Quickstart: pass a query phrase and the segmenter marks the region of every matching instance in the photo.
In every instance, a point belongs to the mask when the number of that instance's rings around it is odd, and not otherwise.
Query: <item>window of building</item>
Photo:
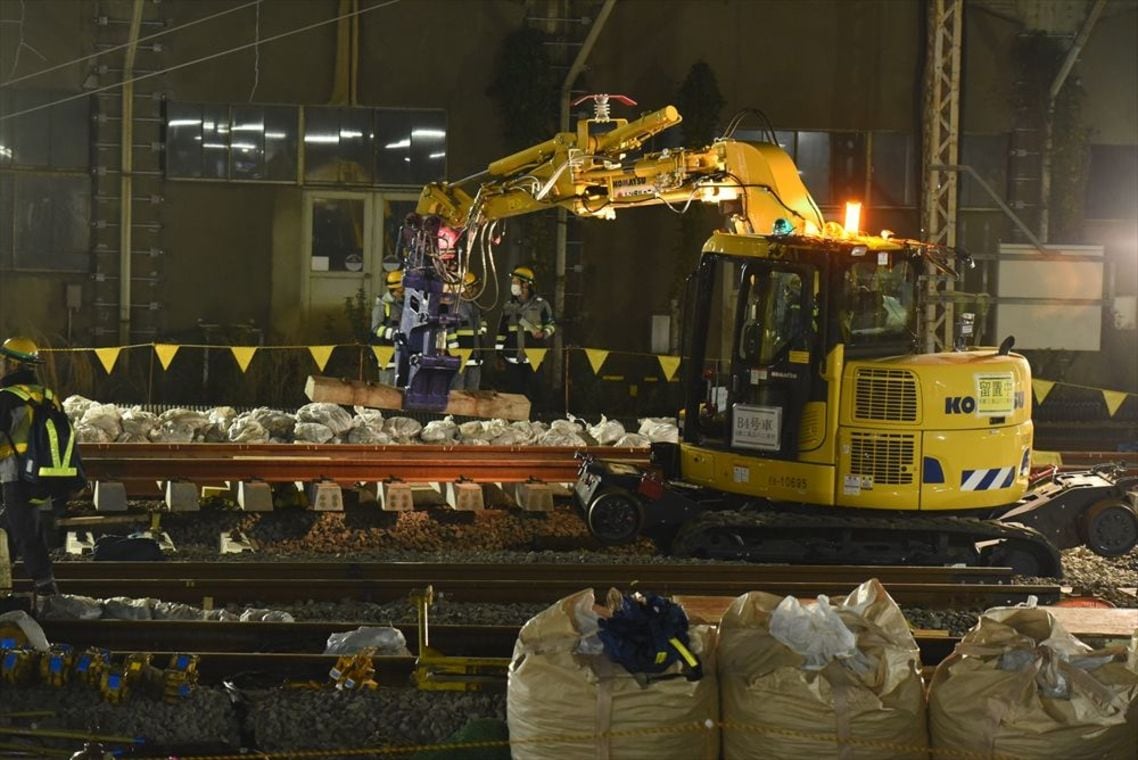
[[[1009,138],[1007,134],[988,135],[966,134],[961,136],[959,146],[959,160],[961,164],[970,166],[1001,199],[1005,199],[1007,195],[1007,174],[1009,147]],[[998,208],[996,201],[976,181],[973,176],[962,174],[959,178],[959,206],[970,208]]]
[[[79,98],[0,122],[0,167],[71,169],[86,170],[90,163],[90,105],[87,98]],[[2,92],[3,112],[14,113],[54,101],[71,93],[31,90],[11,90]]]
[[[295,182],[297,174],[298,134],[298,114],[296,108],[277,106],[234,106],[231,113],[230,136],[230,178],[236,180],[250,180]]]
[[[887,132],[874,132],[872,136],[871,161],[871,206],[876,207],[915,207],[918,199],[916,170],[919,162],[915,152],[913,136],[907,133]]]
[[[378,109],[376,113],[376,182],[382,185],[421,185],[444,178],[446,174],[446,142],[447,134],[445,112],[439,111]]]
[[[1085,200],[1085,217],[1097,219],[1133,219],[1138,217],[1138,145],[1092,145],[1090,152],[1090,165]]]
[[[89,268],[90,179],[82,175],[13,173],[0,176],[0,268],[28,271],[86,272]]]

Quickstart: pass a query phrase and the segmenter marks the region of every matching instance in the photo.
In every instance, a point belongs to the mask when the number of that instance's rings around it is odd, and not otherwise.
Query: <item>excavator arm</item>
[[[612,219],[620,209],[662,204],[685,208],[692,202],[736,205],[729,219],[737,232],[769,233],[779,218],[801,233],[819,233],[824,227],[823,217],[802,182],[792,159],[776,145],[721,140],[701,149],[664,150],[629,159],[651,137],[681,122],[681,117],[670,105],[634,121],[586,119],[579,123],[577,133],[561,133],[551,139],[491,163],[484,172],[454,183],[433,183],[423,188],[416,211],[422,216],[435,215],[452,227],[469,231],[487,222],[558,207],[578,216]]]

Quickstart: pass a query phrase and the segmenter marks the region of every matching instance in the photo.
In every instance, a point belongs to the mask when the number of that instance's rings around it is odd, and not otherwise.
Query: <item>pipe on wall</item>
[[[129,41],[124,58],[123,73],[120,160],[120,221],[119,284],[119,345],[128,345],[131,341],[132,222],[133,166],[133,101],[134,97],[133,70],[143,12],[143,0],[134,0],[129,35]]]

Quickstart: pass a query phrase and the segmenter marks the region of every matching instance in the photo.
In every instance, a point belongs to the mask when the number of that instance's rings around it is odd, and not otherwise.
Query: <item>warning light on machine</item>
[[[844,229],[847,234],[854,235],[858,233],[860,226],[860,222],[861,202],[846,202]]]

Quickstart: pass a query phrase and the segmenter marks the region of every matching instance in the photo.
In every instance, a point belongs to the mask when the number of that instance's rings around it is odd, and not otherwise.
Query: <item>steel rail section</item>
[[[213,683],[231,679],[235,673],[255,672],[284,680],[326,680],[337,656],[320,654],[329,635],[358,627],[360,622],[304,623],[224,623],[192,621],[45,621],[44,630],[50,640],[68,643],[76,648],[103,647],[122,653],[141,651],[152,653],[154,665],[162,666],[171,654],[188,652],[200,655],[198,670],[204,682]],[[431,647],[449,656],[511,658],[519,626],[431,626]],[[375,656],[376,680],[387,685],[406,685],[412,672],[416,645],[416,626],[398,626],[407,640],[410,656]],[[959,639],[948,635],[919,632],[915,634],[924,667],[934,666],[950,654]]]
[[[577,453],[644,466],[648,463],[649,453],[642,449],[595,446],[586,448],[562,447],[322,444],[156,443],[82,443],[80,450],[90,480],[158,481],[178,479],[215,482],[259,479],[271,482],[328,479],[347,484],[396,478],[411,482],[439,482],[464,478],[478,482],[507,482],[534,478],[548,482],[574,481],[578,466]],[[1138,470],[1138,452],[1122,452],[1060,451],[1065,470],[1119,461],[1130,471]]]
[[[413,589],[432,585],[441,597],[456,602],[549,604],[591,585],[604,594],[610,583],[593,584],[570,577],[542,580],[483,580],[464,577],[410,579],[307,579],[302,577],[269,579],[169,579],[125,578],[75,579],[64,582],[64,592],[98,598],[118,596],[147,597],[202,606],[236,604],[263,605],[295,603],[306,600],[336,601],[346,599],[375,603],[405,600]],[[1061,586],[1049,584],[1020,584],[898,583],[885,584],[889,593],[898,603],[942,607],[984,607],[1022,602],[1034,595],[1044,604],[1058,600]],[[758,585],[750,580],[722,580],[704,581],[680,578],[643,584],[630,581],[636,587],[664,595],[713,596],[738,596],[755,590],[807,598],[821,594],[840,595],[849,593],[865,576],[852,576],[846,580],[820,581],[770,581]],[[31,592],[31,581],[24,579],[13,582],[17,592]]]
[[[1011,568],[993,567],[814,565],[778,565],[727,563],[631,563],[605,564],[527,563],[523,565],[473,562],[468,563],[349,561],[236,561],[168,561],[160,562],[74,561],[53,563],[57,580],[116,578],[183,579],[239,578],[248,580],[290,578],[321,579],[387,580],[464,577],[469,579],[546,581],[571,575],[576,582],[621,585],[667,582],[678,577],[706,582],[727,580],[755,584],[791,581],[835,583],[851,578],[876,578],[884,583],[996,583],[1013,579]],[[22,563],[14,567],[15,577],[26,577]]]
[[[632,464],[647,465],[649,456],[647,450],[610,447],[552,447],[395,445],[313,444],[153,444],[115,443],[107,444],[82,444],[81,453],[89,480],[156,481],[160,480],[217,481],[263,480],[269,482],[307,481],[324,479],[349,484],[397,479],[409,482],[443,482],[464,479],[485,483],[526,481],[533,478],[547,482],[570,482],[576,479],[579,463],[576,456],[582,453]]]

